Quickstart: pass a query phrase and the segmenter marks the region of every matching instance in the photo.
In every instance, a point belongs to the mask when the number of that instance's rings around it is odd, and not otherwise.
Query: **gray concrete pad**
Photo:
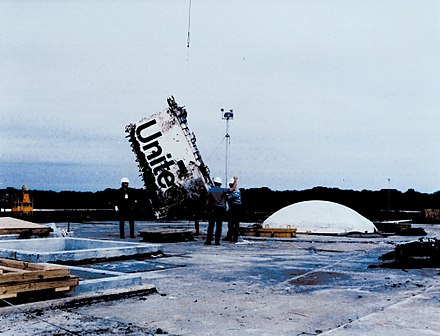
[[[90,259],[107,258],[112,258],[124,256],[133,256],[157,252],[161,249],[161,245],[157,244],[147,244],[122,241],[114,241],[80,238],[68,238],[44,238],[20,240],[6,240],[0,241],[0,257],[37,263],[71,261],[77,261]]]
[[[25,320],[21,315],[26,309],[25,305],[15,312],[10,309],[0,315],[0,321],[5,335],[28,334],[38,335],[69,334],[60,327],[67,326],[79,334],[87,334],[87,329],[81,329],[79,322],[73,326],[68,322],[85,320],[88,330],[102,330],[102,334],[113,334],[106,326],[114,325],[119,334],[132,335],[148,335],[159,330],[174,335],[357,335],[440,335],[439,315],[440,299],[439,268],[403,269],[369,268],[370,265],[379,263],[378,257],[393,250],[398,243],[416,239],[419,237],[355,238],[299,235],[290,241],[269,239],[249,240],[239,244],[224,243],[220,246],[205,246],[202,239],[191,242],[164,244],[163,251],[169,256],[155,261],[174,266],[143,273],[143,278],[156,287],[158,293],[144,296],[137,296],[110,301],[103,301],[71,307],[58,307],[38,312],[34,308],[27,311],[31,313]],[[105,230],[89,232],[96,239],[118,228],[109,223]],[[439,237],[440,226],[424,226],[430,237]],[[49,333],[40,331],[45,322],[55,331]],[[137,223],[138,227],[153,227],[156,223]],[[78,224],[74,232],[88,231]],[[207,227],[203,223],[202,232]]]
[[[356,320],[324,333],[322,335],[340,336],[363,335],[371,336],[382,335],[392,336],[411,335],[439,335],[440,327],[440,286],[434,285],[419,292],[400,301],[386,307],[382,310],[363,316]]]

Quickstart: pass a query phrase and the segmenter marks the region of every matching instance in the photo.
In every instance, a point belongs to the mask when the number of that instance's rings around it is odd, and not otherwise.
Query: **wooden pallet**
[[[249,228],[240,228],[240,234],[243,236],[263,237],[276,238],[292,238],[296,237],[296,228],[256,228],[253,227]]]
[[[0,299],[16,297],[22,294],[36,294],[40,291],[45,290],[49,290],[54,292],[69,291],[79,284],[79,278],[75,276],[71,276],[68,268],[53,265],[39,264],[0,258]]]
[[[159,230],[149,231],[143,230],[138,232],[139,234],[145,242],[159,242],[163,243],[172,242],[178,242],[193,241],[194,237],[193,232],[188,230]]]
[[[0,217],[0,235],[20,234],[24,236],[30,236],[34,235],[41,236],[48,236],[50,232],[53,232],[52,228],[42,225],[19,219],[8,217]]]

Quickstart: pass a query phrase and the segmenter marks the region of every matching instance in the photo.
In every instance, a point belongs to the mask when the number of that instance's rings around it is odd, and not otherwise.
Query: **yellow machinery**
[[[14,197],[12,203],[11,211],[14,213],[17,213],[25,215],[31,215],[33,212],[33,202],[32,202],[28,191],[26,185],[22,185],[22,193],[18,195],[14,195]]]

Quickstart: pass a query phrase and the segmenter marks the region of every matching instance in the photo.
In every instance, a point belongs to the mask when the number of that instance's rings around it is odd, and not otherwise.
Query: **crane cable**
[[[189,48],[190,44],[190,32],[191,16],[191,0],[189,0],[189,4],[188,17],[188,21],[187,38],[187,48]]]
[[[20,312],[33,318],[41,322],[43,322],[60,329],[70,334],[74,335],[81,336],[82,334],[76,331],[70,330],[58,324],[57,324],[50,322],[46,319],[40,317],[36,314],[34,314],[21,308],[16,306],[8,301],[4,299],[0,299],[0,301],[2,301],[8,305],[12,307],[17,307]]]
[[[224,135],[221,141],[215,148],[207,157],[206,159],[208,162],[210,158],[211,159],[218,150],[222,144],[223,144],[226,139],[226,138]]]

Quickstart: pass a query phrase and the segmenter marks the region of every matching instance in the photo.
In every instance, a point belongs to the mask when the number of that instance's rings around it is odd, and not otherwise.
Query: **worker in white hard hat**
[[[228,231],[225,238],[223,239],[224,241],[237,242],[239,235],[239,226],[241,211],[241,194],[239,189],[237,188],[227,194],[227,200],[228,208],[227,213],[228,227]],[[236,182],[232,177],[229,181],[229,187],[231,188]]]
[[[130,182],[127,177],[121,178],[121,187],[117,191],[117,204],[115,208],[119,213],[119,220],[120,238],[125,239],[125,221],[128,221],[129,223],[130,238],[135,238],[134,229],[134,213],[135,197],[133,189],[128,187]]]
[[[215,226],[215,245],[220,245],[220,242],[222,230],[223,220],[225,216],[227,204],[226,202],[227,194],[230,193],[236,189],[237,179],[236,175],[233,177],[234,182],[231,187],[227,188],[221,188],[222,182],[221,177],[215,177],[213,180],[214,186],[209,189],[207,204],[208,220],[208,226],[207,237],[205,245],[211,245],[214,231],[214,224]]]

